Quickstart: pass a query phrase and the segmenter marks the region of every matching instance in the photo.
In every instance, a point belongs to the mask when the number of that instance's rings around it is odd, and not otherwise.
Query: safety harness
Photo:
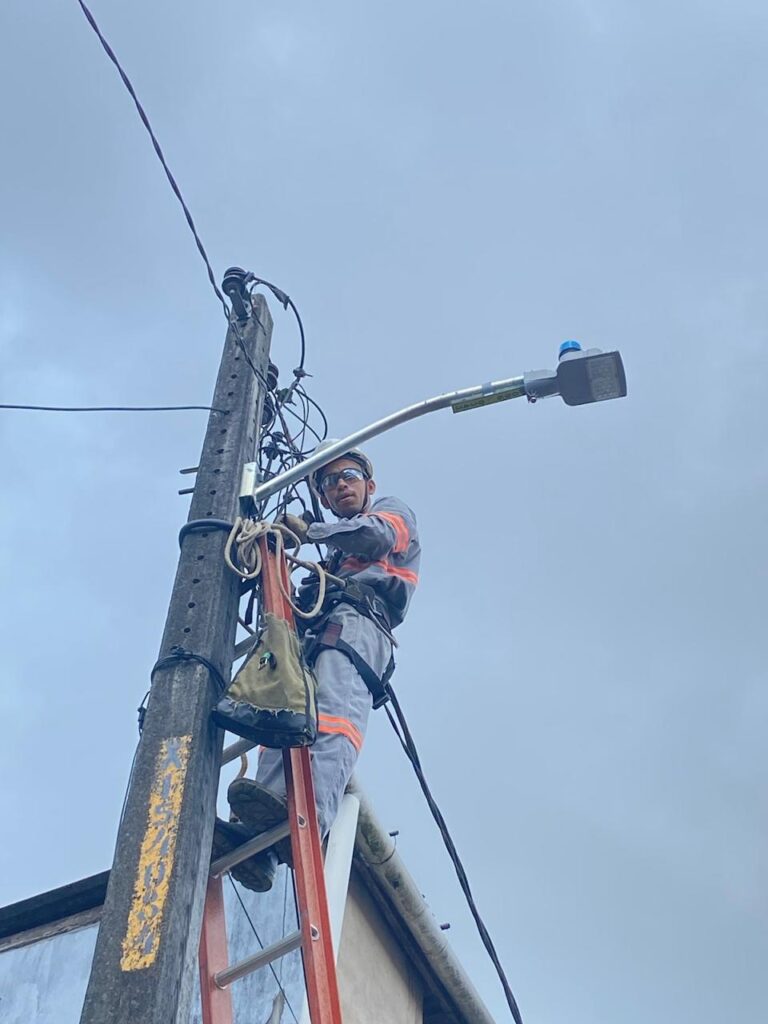
[[[373,622],[387,637],[392,642],[389,612],[385,604],[372,587],[349,579],[344,587],[329,587],[320,614],[308,624],[303,641],[303,654],[308,665],[312,668],[322,649],[335,649],[347,656],[361,677],[372,696],[374,710],[390,700],[389,681],[395,669],[395,661],[392,653],[383,674],[379,676],[354,647],[342,639],[342,624],[327,621],[338,604],[347,603]]]

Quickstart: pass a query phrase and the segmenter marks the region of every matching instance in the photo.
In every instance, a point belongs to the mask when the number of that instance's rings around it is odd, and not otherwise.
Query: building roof
[[[396,851],[394,842],[379,824],[365,795],[354,781],[349,788],[361,803],[353,859],[355,870],[422,982],[424,989],[423,1024],[494,1024],[493,1020],[453,952],[414,881]],[[32,897],[0,909],[0,949],[16,944],[14,938],[30,941],[71,925],[77,926],[96,921],[105,896],[110,871],[97,874]]]

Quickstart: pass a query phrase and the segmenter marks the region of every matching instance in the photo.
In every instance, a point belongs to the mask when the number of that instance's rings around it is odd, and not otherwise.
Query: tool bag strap
[[[338,650],[349,658],[371,694],[373,701],[373,708],[376,709],[389,701],[391,696],[388,684],[395,667],[394,658],[391,654],[389,662],[382,676],[378,676],[371,666],[364,660],[357,650],[341,638],[343,624],[332,622],[326,624],[321,634],[311,637],[305,649],[305,658],[312,667],[322,648]]]

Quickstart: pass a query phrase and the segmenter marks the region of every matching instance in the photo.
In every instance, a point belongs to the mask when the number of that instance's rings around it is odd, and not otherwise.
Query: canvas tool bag
[[[219,700],[212,713],[217,724],[231,732],[264,746],[274,748],[299,747],[314,744],[317,735],[316,682],[313,674],[303,661],[299,641],[288,621],[266,612],[264,628],[254,649],[239,670],[223,697]]]

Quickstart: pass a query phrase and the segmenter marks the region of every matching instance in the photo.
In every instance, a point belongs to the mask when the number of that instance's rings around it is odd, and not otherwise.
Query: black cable
[[[260,478],[265,481],[302,463],[314,446],[308,451],[303,448],[307,432],[312,435],[319,444],[323,438],[309,422],[313,407],[317,409],[322,417],[327,435],[327,420],[320,406],[308,397],[298,374],[289,387],[281,390],[274,389],[274,415],[271,423],[263,428],[258,457]],[[315,522],[323,522],[323,515],[317,496],[305,480],[281,490],[272,504],[268,501],[263,502],[258,511],[259,518],[279,517],[295,502],[299,502],[304,512],[308,511],[307,503],[301,495],[300,488],[306,487]],[[300,424],[300,429],[293,434],[286,420],[286,414]],[[294,394],[299,405],[299,413],[292,407]],[[282,431],[274,430],[274,422],[278,418]],[[318,546],[318,555],[323,556]]]
[[[223,307],[228,320],[230,315],[226,302],[216,283],[212,268],[205,249],[196,229],[193,219],[174,177],[169,168],[159,143],[155,135],[148,118],[137,96],[132,84],[111,47],[105,38],[90,11],[83,0],[77,0],[87,20],[99,39],[105,52],[116,68],[125,86],[133,100],[141,120],[149,135],[156,153],[162,165],[172,189],[182,207],[186,220],[193,235],[198,249],[205,264],[211,285]]]
[[[270,282],[253,275],[249,278],[249,283],[254,287],[261,285],[268,288],[285,310],[290,307],[296,319],[300,334],[300,340],[301,348],[299,365],[295,371],[297,379],[304,375],[302,371],[304,367],[306,351],[306,344],[304,328],[300,315],[296,306],[292,299],[281,289]]]
[[[286,413],[301,422],[306,430],[315,438],[318,445],[324,438],[307,422],[307,418],[300,415],[294,410],[286,405],[279,407]],[[302,454],[306,454],[303,451]]]
[[[413,767],[433,817],[437,825],[456,872],[459,882],[468,904],[484,946],[492,961],[502,985],[513,1018],[517,1024],[522,1024],[522,1018],[514,996],[489,933],[481,917],[471,892],[468,878],[444,818],[431,792],[423,771],[418,753],[404,715],[394,692],[390,687],[392,704],[398,723],[394,721],[389,707],[385,705],[387,715],[402,746]]]
[[[307,394],[303,387],[300,386],[298,390],[302,393],[311,406],[314,407],[321,417],[323,424],[323,440],[328,435],[328,422],[324,412],[320,406]]]
[[[213,407],[198,405],[174,406],[111,406],[89,407],[65,407],[34,405],[10,404],[0,403],[0,409],[58,412],[148,412],[185,411],[193,410],[210,411],[221,413],[227,412]]]
[[[303,445],[307,430],[316,438],[318,443],[320,443],[320,438],[316,431],[308,424],[306,416],[300,416],[293,410],[285,406],[280,406],[277,413],[281,421],[284,431],[284,435],[288,444],[291,448],[297,463],[302,461],[308,453],[303,449]],[[287,424],[284,418],[285,413],[289,414],[301,423],[301,430],[295,435],[291,435]]]
[[[139,748],[139,744],[137,741],[134,751],[121,807],[118,823],[118,837],[123,821],[129,793],[135,770],[137,757]],[[118,838],[116,836],[114,851],[116,854]],[[113,858],[114,861],[114,853]]]
[[[228,875],[229,879],[236,896],[261,949],[265,948],[264,944],[260,937],[244,903],[237,887],[230,873]],[[271,961],[268,965],[276,981],[296,1024],[298,1024],[298,1020],[285,991]]]
[[[307,400],[306,394],[301,390],[297,388],[297,396],[301,405],[301,417],[303,425],[301,434],[297,436],[297,445],[304,453],[304,446],[306,439],[306,435],[308,430],[317,440],[318,445],[322,440],[322,436],[310,425],[311,408]]]
[[[277,415],[279,416],[281,424],[289,446],[295,455],[298,453],[300,459],[303,454],[303,448],[308,424],[307,419],[307,408],[305,404],[302,407],[303,416],[299,416],[293,409],[289,408],[287,403],[281,403],[277,408]],[[300,430],[294,435],[292,435],[284,417],[286,413],[292,416],[300,422]]]
[[[101,31],[92,14],[83,0],[76,0],[89,24],[97,36],[105,52],[116,68],[135,105],[141,120],[149,135],[158,158],[164,170],[169,183],[182,208],[186,220],[205,265],[211,286],[222,307],[228,324],[234,332],[237,342],[250,368],[266,388],[267,380],[254,364],[247,351],[235,319],[222,293],[217,285],[211,264],[190,212],[179,187],[166,161],[165,157],[145,111],[139,100],[132,84],[113,50]]]
[[[206,669],[222,694],[227,689],[228,685],[220,672],[210,660],[203,656],[187,650],[179,645],[172,645],[170,654],[158,660],[153,667],[150,674],[150,679],[152,683],[157,672],[173,666],[180,662],[196,662]]]

